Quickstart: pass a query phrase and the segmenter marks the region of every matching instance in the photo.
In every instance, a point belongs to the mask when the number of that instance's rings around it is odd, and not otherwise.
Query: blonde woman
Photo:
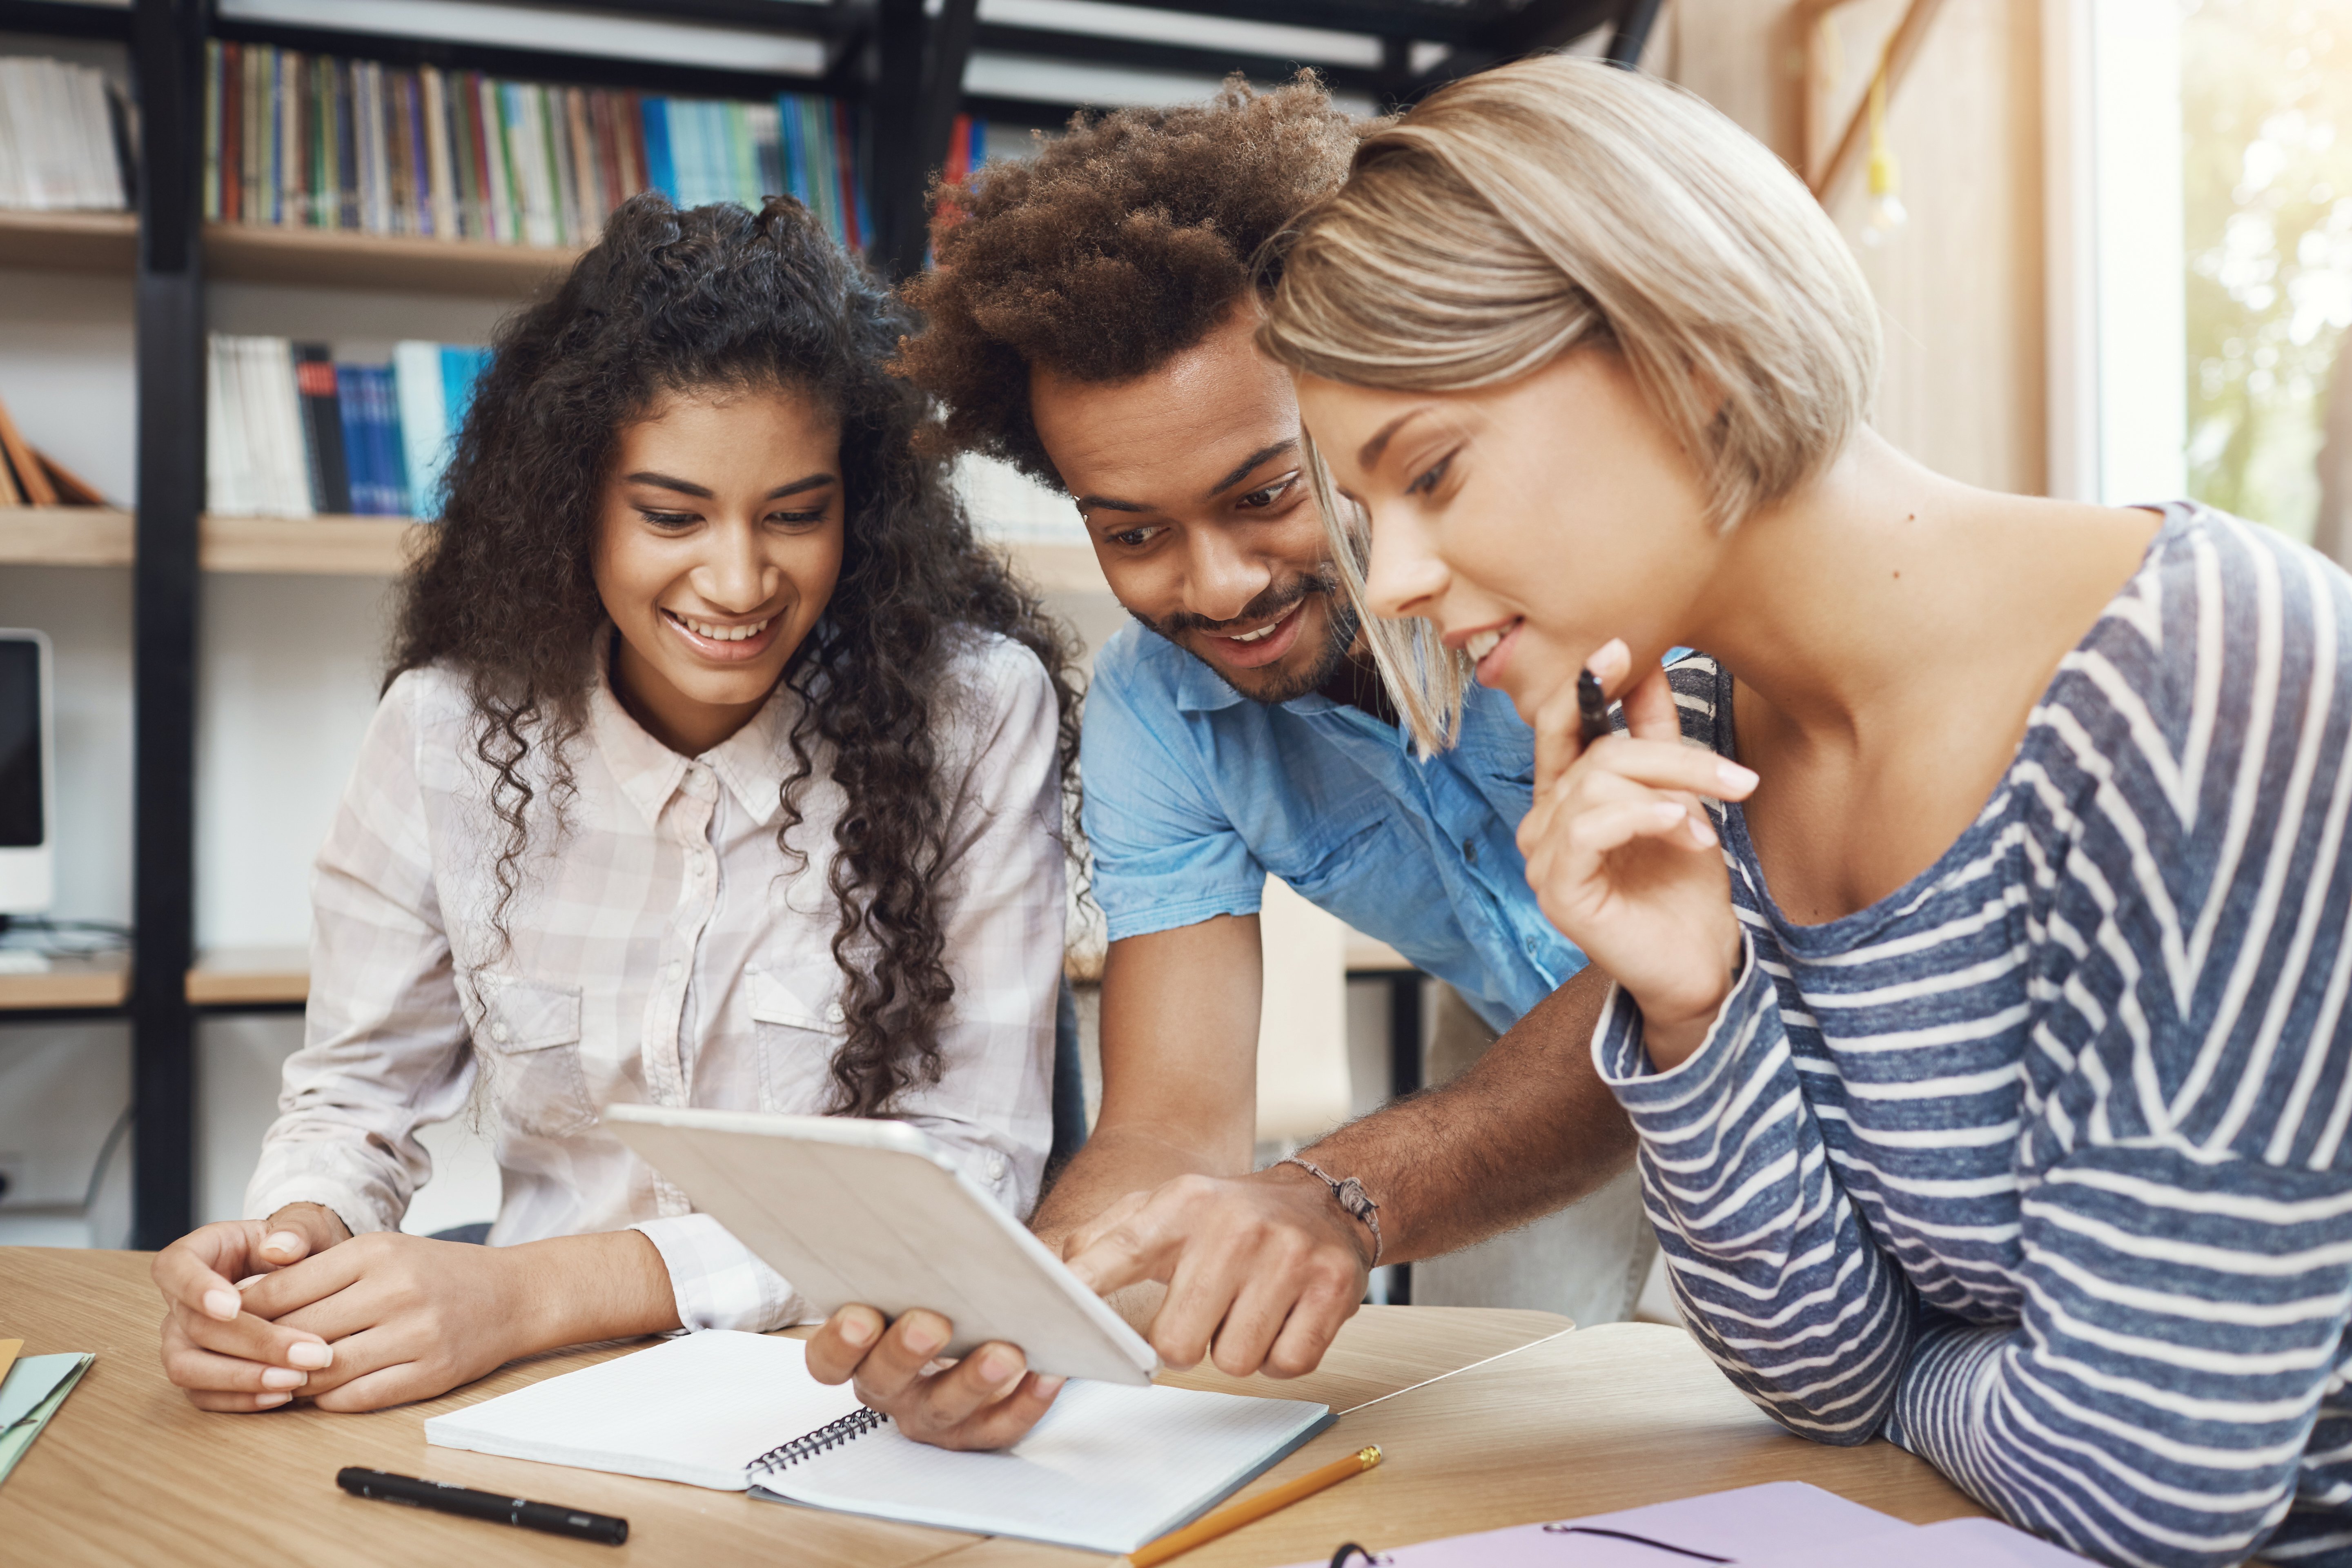
[[[2190,503],[2117,510],[1989,493],[1926,471],[1868,426],[1880,343],[1871,299],[1838,233],[1777,159],[1702,103],[1656,81],[1554,58],[1472,78],[1366,142],[1347,185],[1295,228],[1261,343],[1297,373],[1306,426],[1371,531],[1363,597],[1381,616],[1421,618],[1428,642],[1385,625],[1382,655],[1433,742],[1466,676],[1502,689],[1538,731],[1536,804],[1520,836],[1545,912],[1617,983],[1591,1041],[1596,1067],[1637,1127],[1647,1202],[1694,1332],[1742,1390],[1790,1429],[1831,1444],[1894,1439],[2011,1519],[2112,1563],[2352,1563],[2352,1405],[2343,1394],[2352,1274],[2345,826],[2352,799],[2352,583],[2310,551]],[[1582,739],[1578,685],[1586,669],[1620,700],[1627,731]],[[1662,673],[1674,646],[1706,650]]]

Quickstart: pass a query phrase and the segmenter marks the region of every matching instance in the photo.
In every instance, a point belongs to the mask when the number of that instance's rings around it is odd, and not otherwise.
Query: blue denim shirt
[[[1493,1028],[1503,1031],[1586,963],[1543,916],[1527,882],[1514,832],[1532,802],[1533,733],[1501,693],[1474,687],[1455,748],[1423,761],[1413,756],[1406,731],[1316,693],[1274,707],[1243,698],[1199,659],[1139,626],[1129,625],[1100,650],[1086,705],[1082,756],[1086,825],[1095,858],[1094,885],[1113,941],[1258,910],[1268,872],[1358,930],[1389,942],[1421,968],[1453,984]]]

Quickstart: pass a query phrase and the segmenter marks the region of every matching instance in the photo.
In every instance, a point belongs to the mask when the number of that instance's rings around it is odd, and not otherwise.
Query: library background
[[[567,264],[626,195],[655,187],[687,204],[793,194],[886,277],[923,266],[926,181],[1029,153],[1079,110],[1204,99],[1232,71],[1270,84],[1312,66],[1353,112],[1390,112],[1454,76],[1538,48],[1572,48],[1671,78],[1724,109],[1801,170],[1853,240],[1889,321],[1881,429],[1944,472],[2012,489],[2133,500],[2183,491],[2194,398],[2200,493],[2284,496],[2268,522],[2324,535],[2331,502],[2309,483],[2325,377],[2352,294],[2322,287],[2352,204],[2277,216],[2285,185],[2252,175],[2352,155],[2322,131],[2343,65],[2302,34],[2352,2],[2066,0],[0,0],[0,627],[43,632],[53,652],[53,837],[40,888],[12,879],[1,834],[0,1244],[152,1247],[237,1208],[307,996],[308,876],[376,699],[394,578],[433,525],[441,469],[495,323]],[[1401,959],[1273,889],[1259,1139],[1269,1154],[1417,1084],[1443,995]],[[1092,649],[1122,624],[1069,504],[995,465],[967,463],[959,478],[975,518]],[[436,1172],[406,1221],[418,1233],[488,1218],[499,1204],[496,1166],[465,1125],[428,1133]],[[2252,56],[2181,47],[2200,21],[2299,30],[2306,93]],[[1074,913],[1068,968],[1085,1006],[1101,936]],[[2100,331],[2183,316],[2186,279],[2194,331]]]

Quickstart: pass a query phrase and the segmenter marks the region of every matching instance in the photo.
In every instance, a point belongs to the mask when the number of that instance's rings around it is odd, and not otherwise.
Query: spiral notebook
[[[911,1441],[844,1387],[820,1385],[807,1372],[800,1342],[721,1330],[692,1334],[426,1420],[427,1444],[728,1489],[748,1489],[761,1498],[959,1531],[1020,1537],[1105,1552],[1125,1552],[1199,1516],[1330,1423],[1328,1407],[1306,1402],[1072,1380],[1044,1419],[1014,1447],[997,1453],[953,1453]]]

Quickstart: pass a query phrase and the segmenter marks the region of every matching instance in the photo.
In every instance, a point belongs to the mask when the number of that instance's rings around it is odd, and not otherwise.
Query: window
[[[2198,499],[2309,541],[2320,500],[2318,461],[2332,370],[2352,317],[2352,4],[2345,0],[2187,0],[2181,26],[2189,489]]]

